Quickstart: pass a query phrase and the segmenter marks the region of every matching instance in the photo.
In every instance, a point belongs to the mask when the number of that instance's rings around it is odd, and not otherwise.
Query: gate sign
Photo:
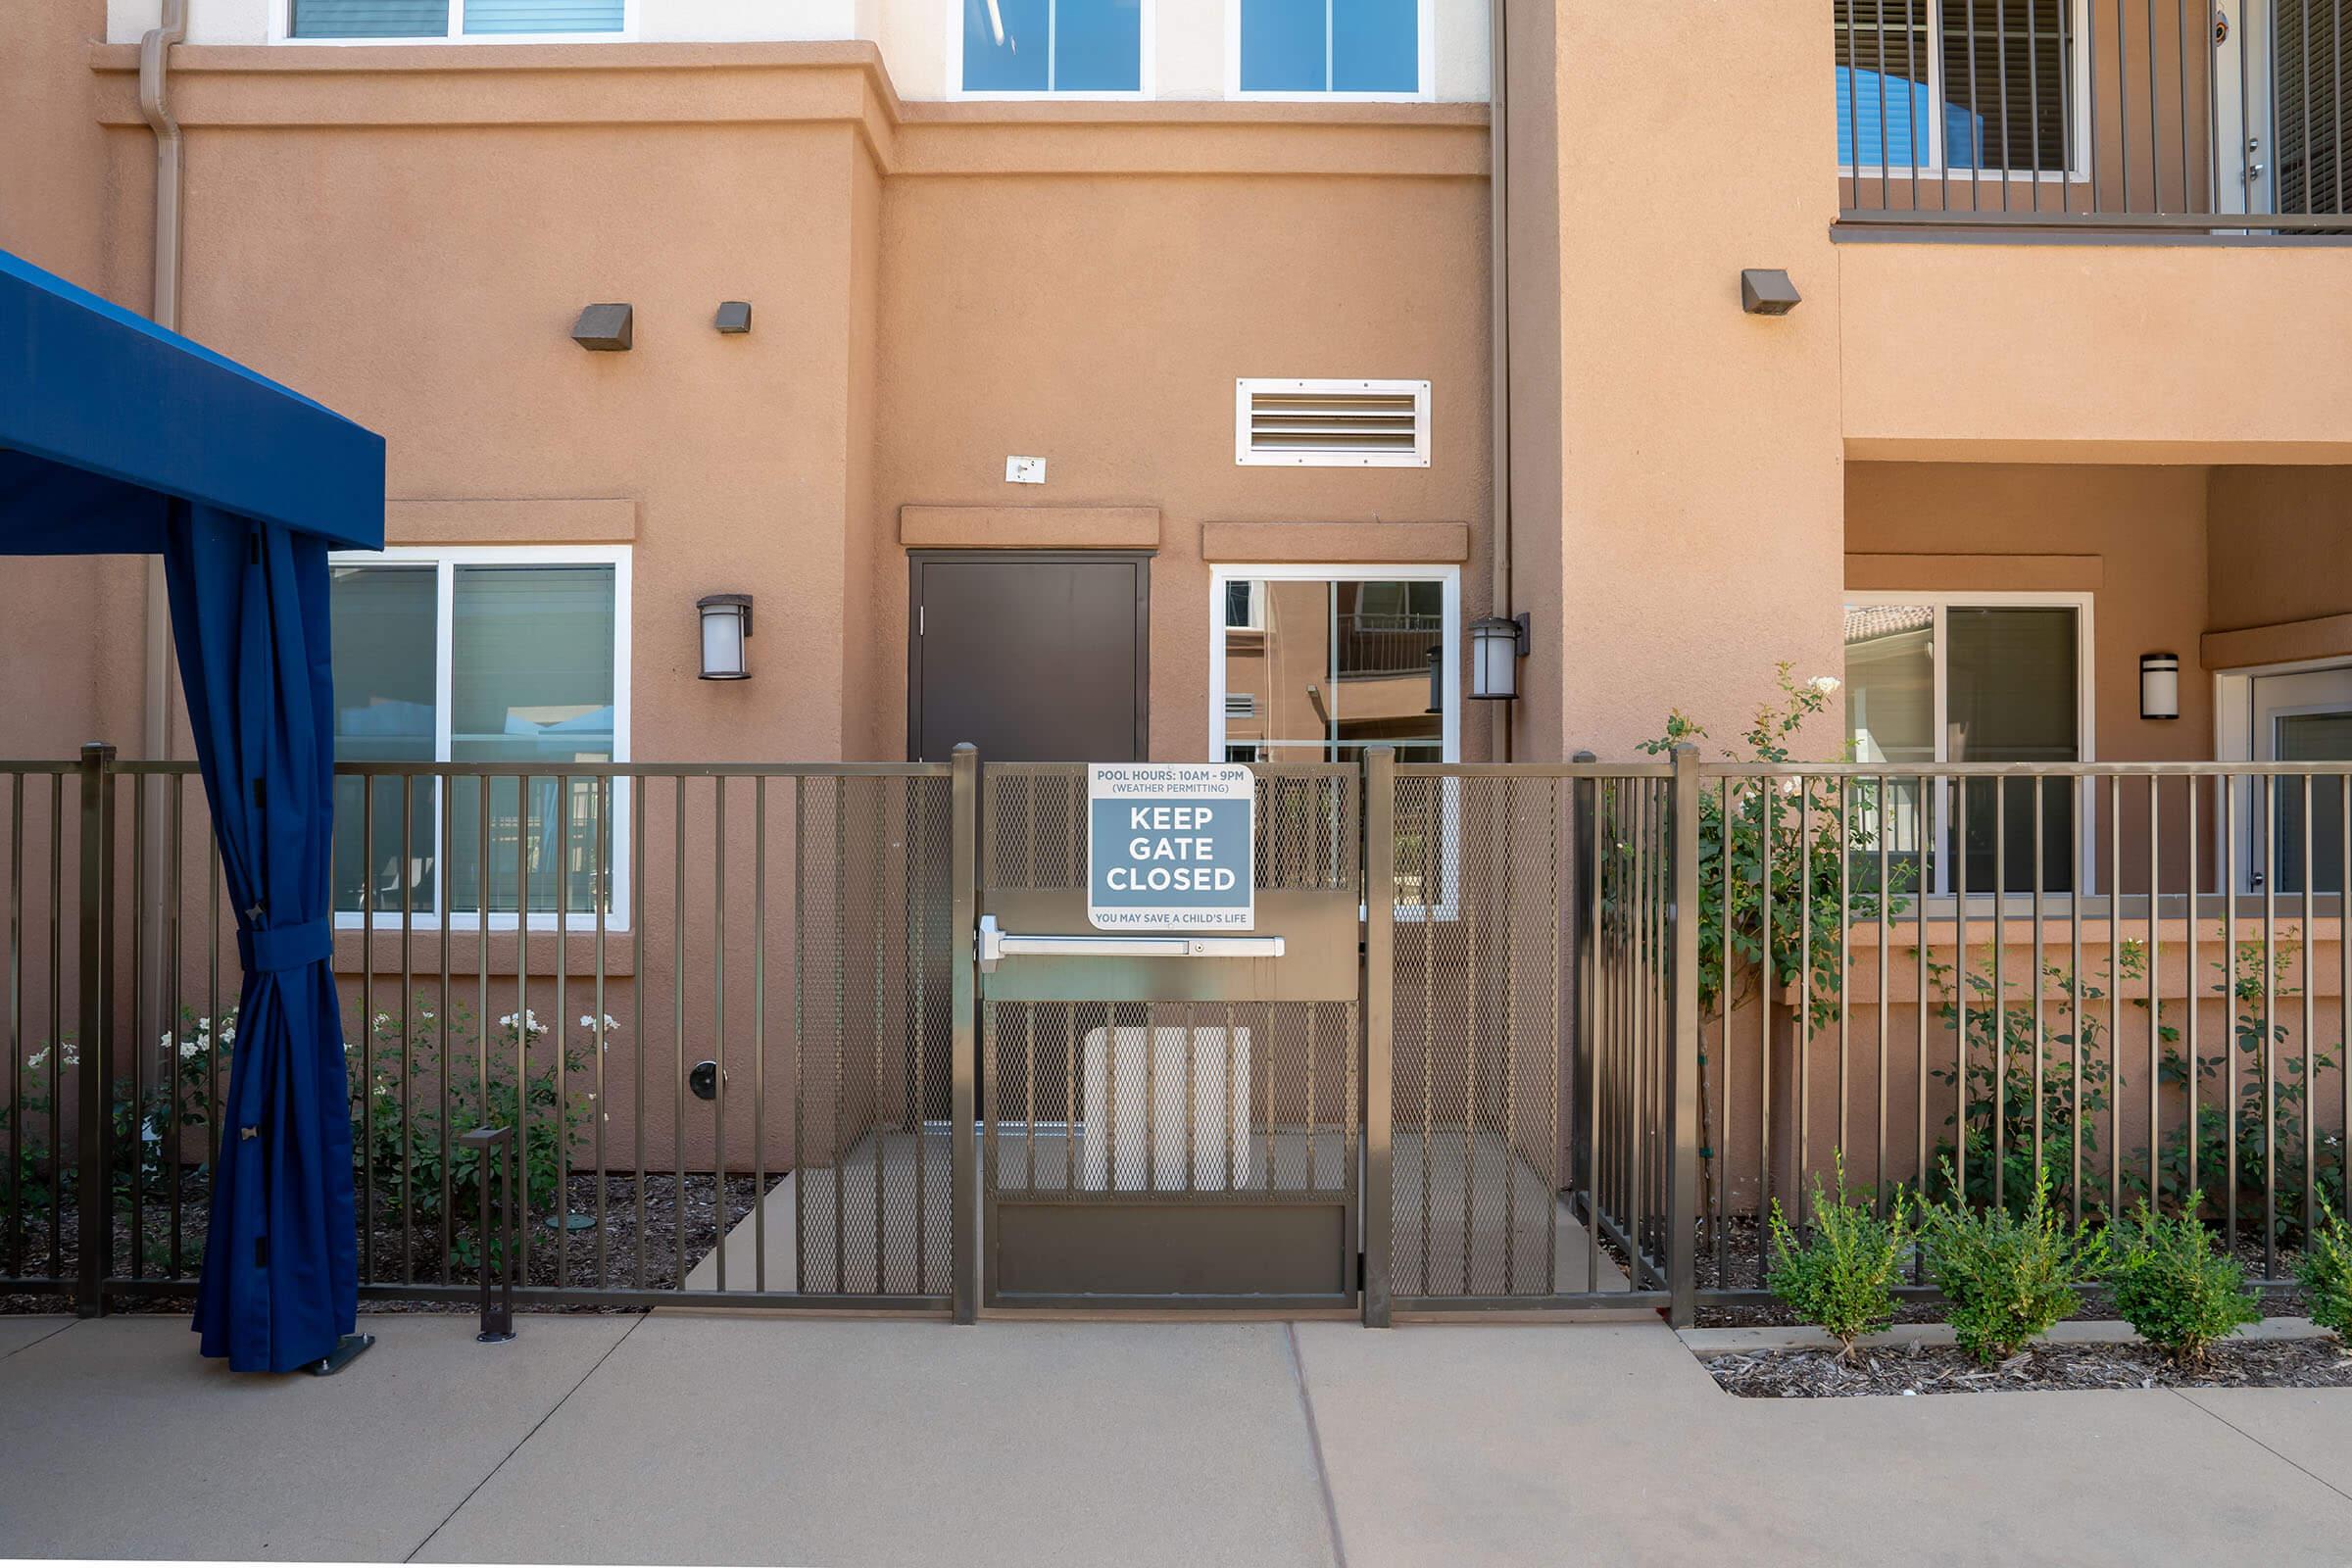
[[[1252,868],[1254,791],[1251,770],[1241,764],[1094,764],[1089,777],[1089,919],[1097,928],[1134,930],[1208,928],[1247,931],[1253,928],[1254,891]]]

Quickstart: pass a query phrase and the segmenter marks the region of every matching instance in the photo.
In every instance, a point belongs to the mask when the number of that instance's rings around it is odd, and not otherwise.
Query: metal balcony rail
[[[1338,615],[1338,643],[1336,672],[1340,679],[1427,675],[1429,652],[1442,643],[1443,617],[1440,613],[1395,612],[1348,612]]]
[[[2352,118],[2345,95],[2352,43],[2339,0],[2278,0],[2259,6],[2232,0],[1833,0],[1842,222],[1869,228],[1945,227],[2326,236],[2352,235]]]

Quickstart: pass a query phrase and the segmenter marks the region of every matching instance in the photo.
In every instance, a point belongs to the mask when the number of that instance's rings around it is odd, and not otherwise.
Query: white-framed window
[[[486,906],[492,923],[511,925],[521,910],[535,929],[557,925],[559,904],[572,925],[591,925],[602,902],[609,927],[626,926],[628,782],[563,775],[565,764],[627,761],[631,555],[626,547],[400,547],[329,558],[337,761],[434,763],[524,762],[547,770],[528,779],[455,775],[446,788],[437,774],[337,780],[333,884],[337,923],[357,927],[370,906],[379,924],[398,919],[407,906],[419,924],[478,929]]]
[[[1851,760],[1864,766],[1979,762],[2068,763],[2093,760],[2092,599],[2087,594],[1849,592],[1844,616],[1846,740]],[[1956,782],[1891,780],[1883,809],[1890,858],[1912,866],[1913,887],[1934,894],[2005,892],[2031,893],[2035,883],[2035,784],[2029,780]],[[2040,788],[2040,884],[2045,893],[2071,893],[2095,861],[2091,786],[2051,779]],[[1872,801],[1856,822],[1877,852],[1879,806]],[[1918,880],[1924,846],[1933,844],[1925,879]]]
[[[947,57],[949,79],[956,96],[972,98],[1145,98],[1152,92],[1152,13],[1157,0],[953,0]]]
[[[1836,101],[1840,168],[1866,176],[1918,171],[1961,177],[2089,179],[2086,157],[2090,90],[2083,0],[1834,0]]]
[[[1209,725],[1212,760],[1263,763],[1357,762],[1368,746],[1393,746],[1400,763],[1459,761],[1462,644],[1459,567],[1450,565],[1258,564],[1212,565]],[[1458,901],[1459,780],[1446,777],[1430,797],[1436,822],[1398,820],[1396,861],[1398,919],[1450,918]]]
[[[1376,466],[1429,466],[1431,462],[1431,384],[1428,380],[1244,377],[1236,381],[1236,461],[1239,466],[1357,467]]]
[[[1434,0],[1227,0],[1227,90],[1230,97],[1356,101],[1413,101],[1434,98]]]
[[[629,41],[637,37],[639,0],[271,0],[271,40],[304,43],[467,42]]]

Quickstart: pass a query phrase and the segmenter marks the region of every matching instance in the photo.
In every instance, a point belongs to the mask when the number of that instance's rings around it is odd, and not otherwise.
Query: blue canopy
[[[195,1323],[205,1355],[225,1355],[236,1370],[289,1371],[328,1356],[356,1324],[357,1254],[350,1121],[329,908],[333,744],[327,578],[329,549],[382,547],[384,441],[313,401],[2,251],[0,255],[0,554],[163,554],[187,710],[237,923],[243,984]]]

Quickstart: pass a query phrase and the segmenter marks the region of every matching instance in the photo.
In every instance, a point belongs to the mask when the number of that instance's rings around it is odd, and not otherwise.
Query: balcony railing
[[[1339,616],[1337,675],[1341,678],[1371,678],[1427,673],[1429,650],[1440,645],[1443,634],[1443,614],[1402,612],[1345,613]]]
[[[2352,30],[2339,0],[1834,0],[1842,222],[1878,227],[2002,227],[2321,236],[2352,236],[2352,125],[2344,94],[2352,70]]]

